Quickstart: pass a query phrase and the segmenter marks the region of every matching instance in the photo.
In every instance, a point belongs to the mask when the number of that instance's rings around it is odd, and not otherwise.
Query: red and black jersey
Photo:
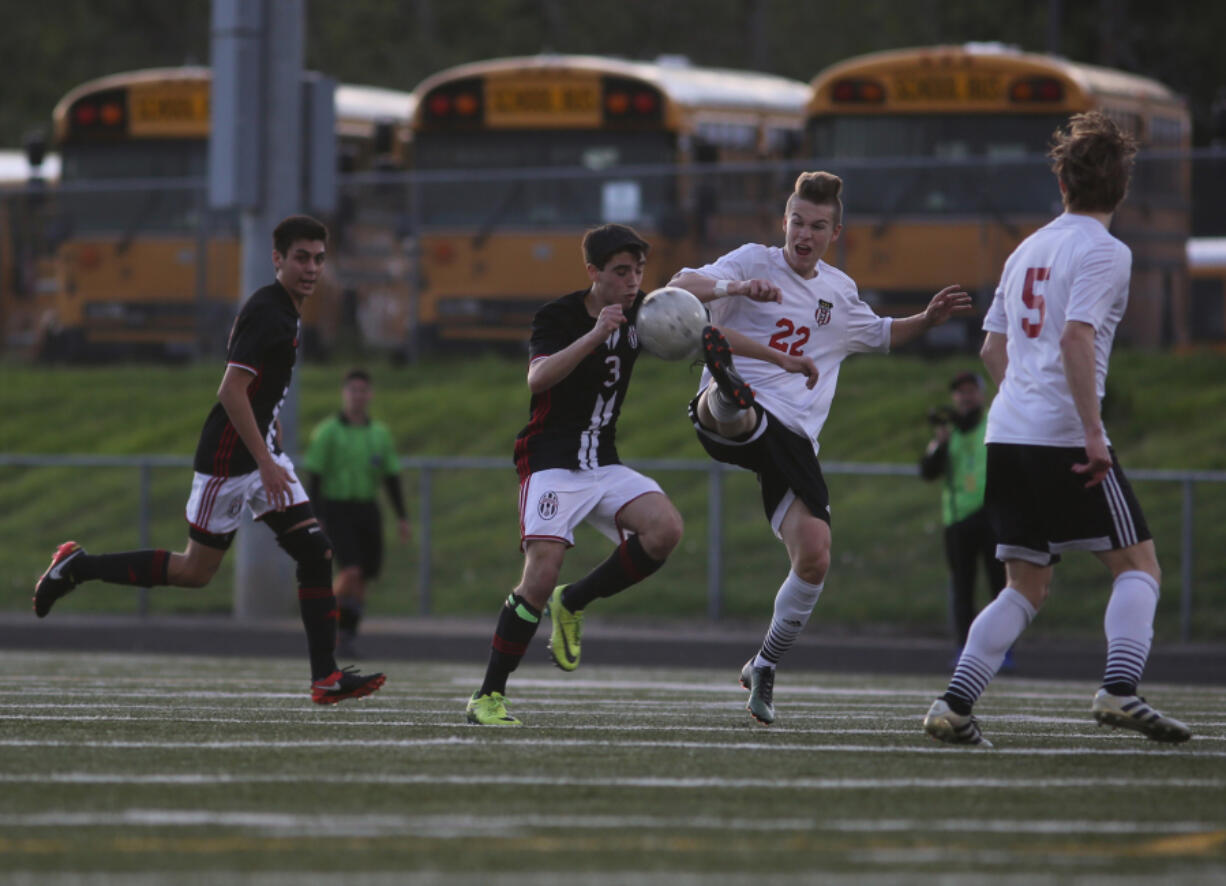
[[[299,338],[300,317],[292,298],[278,281],[256,291],[242,307],[230,331],[227,348],[227,367],[236,366],[253,374],[247,391],[257,425],[271,452],[278,454],[280,450],[275,441],[275,421],[291,381]],[[205,420],[194,459],[194,471],[216,476],[234,476],[258,470],[255,461],[239,437],[221,404],[217,402]]]
[[[641,290],[626,315],[628,321],[578,364],[572,372],[553,387],[530,398],[530,421],[516,437],[515,462],[521,479],[533,472],[550,468],[587,469],[620,462],[615,445],[616,422],[628,388],[639,348],[634,319],[645,295]],[[529,347],[531,360],[557,353],[593,329],[597,320],[588,313],[584,303],[587,289],[574,292],[543,306],[534,316]]]

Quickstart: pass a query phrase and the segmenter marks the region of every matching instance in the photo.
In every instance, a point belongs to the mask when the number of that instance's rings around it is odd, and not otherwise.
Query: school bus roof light
[[[857,79],[845,79],[834,82],[831,91],[832,101],[839,103],[879,104],[885,101],[885,90],[881,83],[875,80]]]
[[[615,115],[623,115],[627,113],[630,107],[631,101],[630,97],[626,92],[619,91],[609,93],[605,100],[606,108],[609,113]]]
[[[462,116],[470,117],[476,114],[479,109],[479,103],[476,97],[470,93],[461,93],[454,98],[454,105],[456,113]]]
[[[1059,80],[1049,77],[1034,77],[1015,81],[1011,86],[1009,92],[1010,100],[1016,103],[1049,103],[1062,101],[1064,97],[1064,86]]]
[[[101,122],[107,126],[115,126],[121,123],[123,118],[123,109],[117,102],[109,102],[102,105],[100,112]]]
[[[99,113],[98,107],[93,104],[80,104],[74,110],[75,122],[81,126],[91,126],[97,121]]]
[[[636,113],[645,115],[653,113],[656,110],[657,104],[656,96],[649,92],[643,91],[635,93],[632,101],[633,107]]]
[[[430,97],[428,104],[429,110],[432,116],[440,117],[447,116],[450,112],[452,108],[452,100],[449,95],[442,93],[437,93]]]

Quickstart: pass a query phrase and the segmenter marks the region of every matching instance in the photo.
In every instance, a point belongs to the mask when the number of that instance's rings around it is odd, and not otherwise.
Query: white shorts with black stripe
[[[1129,547],[1152,538],[1143,511],[1112,449],[1113,465],[1102,482],[1086,489],[1087,476],[1072,472],[1072,466],[1088,460],[1083,447],[1052,447],[991,442],[988,446],[985,506],[997,537],[997,558],[1003,560],[1016,559],[1043,566],[1058,562],[1061,553],[1068,550],[1107,551]]]
[[[192,489],[185,510],[186,519],[193,532],[192,537],[202,540],[211,536],[219,537],[216,546],[220,546],[222,540],[234,533],[240,525],[243,507],[247,506],[257,520],[274,508],[268,500],[259,472],[254,472],[228,477],[194,473]],[[275,462],[288,471],[293,479],[289,486],[290,506],[309,501],[306,490],[297,479],[292,462],[283,452],[273,455]]]

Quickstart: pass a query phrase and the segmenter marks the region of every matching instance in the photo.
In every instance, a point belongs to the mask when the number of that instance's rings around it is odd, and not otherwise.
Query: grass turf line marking
[[[1138,789],[1187,788],[1216,791],[1226,788],[1226,780],[1182,778],[911,778],[806,778],[786,779],[646,776],[561,778],[552,776],[445,774],[356,774],[302,773],[287,774],[147,773],[107,773],[79,772],[65,773],[0,775],[0,784],[109,784],[203,786],[242,784],[385,784],[408,785],[437,784],[455,785],[575,786],[621,788],[736,788],[827,790],[888,790],[973,789],[1011,790],[1096,788],[1133,791]]]
[[[844,753],[907,754],[947,754],[970,753],[1012,756],[1134,756],[1140,754],[1159,754],[1165,757],[1215,758],[1226,757],[1226,751],[1212,751],[1175,748],[1147,742],[1134,748],[969,748],[908,745],[880,746],[826,744],[822,745],[751,742],[716,743],[689,741],[673,741],[561,739],[532,738],[515,739],[483,729],[486,738],[456,736],[413,739],[363,739],[363,747],[393,748],[462,747],[477,745],[576,747],[621,748],[657,748],[732,752],[750,750]],[[333,739],[270,740],[164,741],[111,740],[107,741],[17,739],[0,739],[0,747],[71,747],[100,749],[231,750],[235,749],[276,750],[300,748],[334,747]],[[460,727],[469,732],[477,727]]]
[[[295,834],[311,840],[319,832],[350,836],[401,834],[449,838],[468,837],[478,834],[520,833],[534,829],[697,829],[777,831],[830,831],[844,833],[871,833],[920,832],[1126,835],[1151,834],[1196,836],[1217,839],[1223,833],[1218,824],[1196,821],[1158,822],[1070,820],[886,819],[822,820],[807,818],[771,819],[726,819],[708,816],[626,816],[610,815],[520,816],[442,815],[420,816],[385,814],[346,815],[321,813],[317,815],[241,810],[129,809],[101,813],[57,810],[19,815],[0,815],[0,824],[6,828],[113,827],[229,827]]]

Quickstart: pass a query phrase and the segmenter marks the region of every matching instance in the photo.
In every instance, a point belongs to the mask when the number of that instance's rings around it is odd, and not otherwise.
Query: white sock
[[[1104,626],[1108,647],[1107,660],[1102,685],[1113,687],[1116,695],[1134,695],[1146,664],[1152,641],[1153,631],[1152,625],[1160,592],[1159,583],[1148,573],[1134,570],[1121,573],[1116,577],[1104,617]]]
[[[772,620],[761,649],[754,660],[754,667],[767,667],[774,668],[798,637],[808,620],[824,587],[824,582],[815,585],[801,579],[791,569],[776,595]]]
[[[973,705],[999,669],[1007,652],[1035,616],[1036,611],[1023,594],[1007,585],[992,602],[980,612],[971,625],[966,643],[946,692],[969,705]]]
[[[707,407],[715,421],[721,424],[733,423],[744,410],[736,404],[726,398],[713,381],[709,385],[707,391]]]

